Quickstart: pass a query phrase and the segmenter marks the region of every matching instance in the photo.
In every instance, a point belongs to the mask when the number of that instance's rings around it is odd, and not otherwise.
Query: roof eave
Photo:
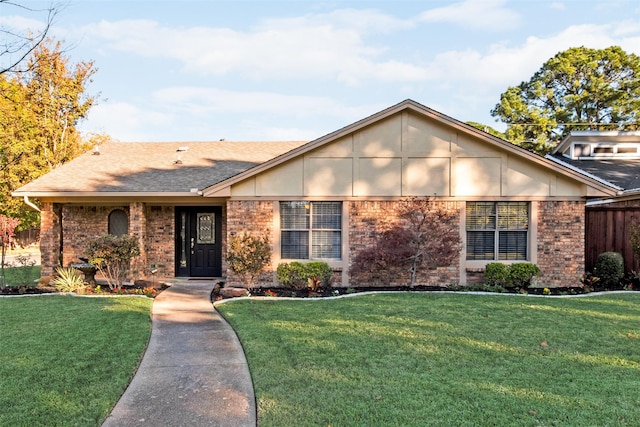
[[[25,196],[33,198],[71,198],[102,197],[111,198],[134,197],[202,197],[202,191],[198,190],[199,191],[179,192],[110,192],[92,191],[88,192],[78,191],[16,191],[12,193],[12,197],[23,197]]]
[[[548,154],[545,158],[551,162],[560,165],[569,171],[592,181],[592,187],[597,185],[597,189],[613,196],[620,195],[624,190],[623,188],[581,169]]]

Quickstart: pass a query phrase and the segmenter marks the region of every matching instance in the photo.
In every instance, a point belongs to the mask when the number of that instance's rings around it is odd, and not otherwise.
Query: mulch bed
[[[107,285],[101,285],[99,293],[95,287],[87,288],[84,292],[78,293],[84,295],[145,295],[144,290],[148,289],[147,296],[155,297],[161,292],[170,286],[163,283],[155,283],[153,286],[148,286],[148,282],[140,285],[125,286],[119,291],[111,291]],[[0,296],[7,295],[33,295],[59,293],[55,287],[43,285],[35,286],[6,286],[0,287]],[[152,292],[148,291],[150,287],[154,290]]]

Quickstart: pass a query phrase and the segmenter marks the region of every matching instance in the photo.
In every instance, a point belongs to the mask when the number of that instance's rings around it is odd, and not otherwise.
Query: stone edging
[[[631,294],[635,293],[640,294],[638,291],[623,291],[608,291],[596,292],[574,295],[537,295],[513,293],[485,292],[444,291],[426,291],[422,292],[412,291],[381,291],[359,292],[328,297],[307,298],[295,297],[278,297],[256,296],[239,297],[235,298],[225,299],[213,302],[214,307],[223,304],[230,302],[244,300],[265,300],[274,301],[278,300],[297,301],[312,301],[333,300],[364,295],[387,294],[410,293],[416,294],[421,293],[426,294],[430,293],[437,294],[452,294],[475,295],[488,295],[499,296],[522,297],[545,298],[555,299],[560,298],[578,298],[594,296],[598,296],[616,294]]]

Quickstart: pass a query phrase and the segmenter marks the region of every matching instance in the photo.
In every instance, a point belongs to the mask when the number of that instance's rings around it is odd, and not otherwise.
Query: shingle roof
[[[611,183],[625,190],[637,189],[640,188],[640,159],[631,159],[627,160],[621,159],[574,160],[568,158],[559,154],[554,154],[549,156]]]
[[[145,143],[110,142],[100,146],[98,156],[92,150],[17,190],[17,194],[51,192],[55,193],[96,192],[111,192],[172,193],[188,192],[193,188],[201,189],[217,183],[304,144],[304,142],[237,142],[220,141],[214,142]],[[188,147],[188,151],[180,152],[176,151],[181,147]],[[181,163],[175,163],[180,153]]]

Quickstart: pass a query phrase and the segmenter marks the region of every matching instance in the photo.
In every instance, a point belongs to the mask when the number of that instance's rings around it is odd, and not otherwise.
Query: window
[[[280,203],[281,253],[282,259],[341,259],[342,207],[342,202],[321,202],[291,201]]]
[[[525,202],[467,202],[466,209],[467,253],[467,260],[528,260],[528,252],[529,204]]]
[[[108,233],[116,236],[120,236],[128,234],[128,218],[127,214],[124,210],[120,209],[116,209],[109,214],[108,223]]]

